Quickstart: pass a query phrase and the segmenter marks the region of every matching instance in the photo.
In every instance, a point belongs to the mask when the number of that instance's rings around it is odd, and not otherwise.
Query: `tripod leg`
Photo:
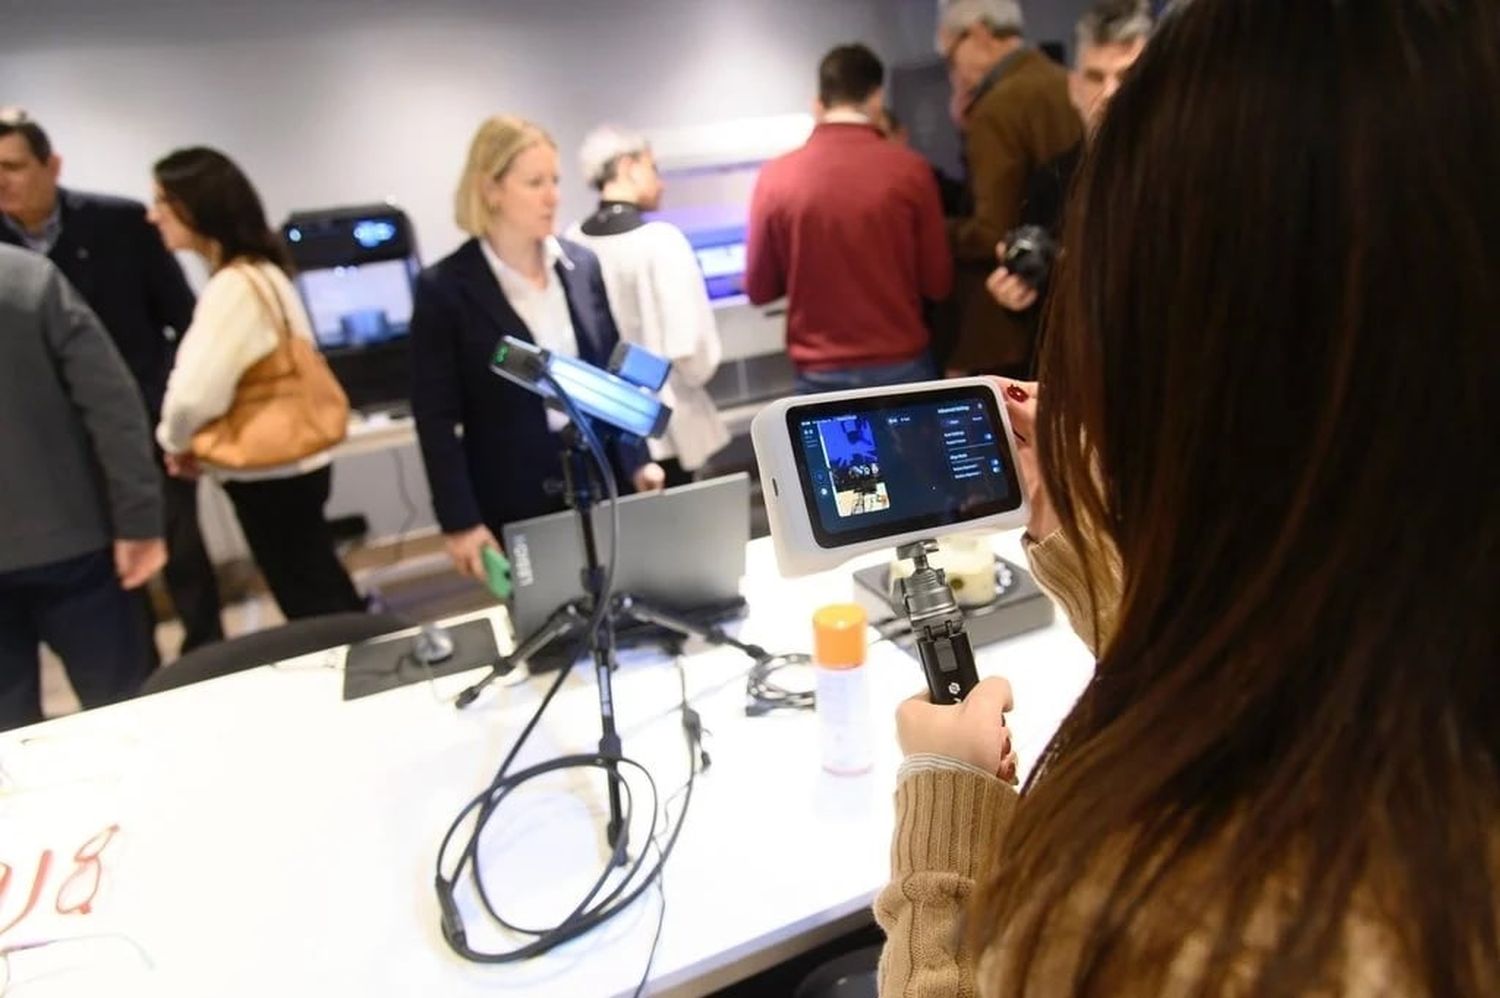
[[[587,618],[587,609],[581,601],[575,600],[561,606],[535,631],[521,641],[504,662],[506,672],[513,670],[516,664],[528,660],[548,645],[583,625]]]
[[[607,786],[610,814],[606,832],[614,863],[622,866],[627,862],[628,828],[625,823],[620,772],[616,761],[622,756],[622,745],[615,722],[612,685],[612,668],[614,661],[614,628],[610,613],[605,615],[591,641],[600,702],[601,726],[600,755],[606,759]]]
[[[535,631],[520,642],[510,655],[505,657],[479,681],[462,692],[455,701],[457,708],[462,709],[472,704],[485,689],[497,679],[512,672],[518,663],[528,659],[553,641],[582,626],[586,618],[585,611],[581,602],[575,600],[560,607]]]
[[[616,615],[661,627],[686,637],[696,637],[712,645],[732,647],[757,660],[768,657],[765,650],[759,646],[745,643],[734,638],[717,626],[705,627],[664,610],[630,594],[620,594],[614,598],[612,608]]]

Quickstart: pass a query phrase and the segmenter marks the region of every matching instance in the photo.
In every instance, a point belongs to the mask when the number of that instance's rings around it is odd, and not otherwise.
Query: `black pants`
[[[224,636],[220,614],[220,598],[215,575],[203,540],[198,514],[196,481],[185,480],[162,474],[168,561],[164,572],[167,589],[184,630],[180,652],[185,653],[202,645],[222,640]]]
[[[136,595],[120,588],[111,548],[28,569],[0,572],[0,730],[42,720],[38,646],[43,641],[60,657],[83,707],[95,707],[134,695],[149,671],[150,634],[141,615]]]
[[[261,481],[229,481],[224,484],[254,558],[284,616],[290,620],[333,613],[363,611],[365,606],[336,553],[332,534],[324,517],[324,507],[331,490],[331,468],[325,467],[305,474]]]

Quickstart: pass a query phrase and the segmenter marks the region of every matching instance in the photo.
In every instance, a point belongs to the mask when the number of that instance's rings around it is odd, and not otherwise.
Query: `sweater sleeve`
[[[181,342],[167,388],[156,434],[158,442],[167,453],[181,453],[190,450],[193,435],[203,426],[227,412],[234,399],[235,390],[245,371],[276,349],[279,334],[274,321],[244,275],[232,267],[221,270],[208,284],[194,313],[192,322]]]
[[[875,899],[875,918],[888,938],[880,959],[879,994],[917,998],[975,995],[978,954],[970,949],[963,935],[963,922],[973,890],[989,876],[1018,799],[1016,791],[995,777],[950,760],[923,756],[910,758],[903,766],[896,793],[896,825],[892,848],[892,879]]]
[[[116,539],[148,539],[163,536],[163,514],[160,475],[150,447],[150,425],[138,387],[110,337],[78,292],[54,269],[41,302],[48,343],[69,396],[80,417],[103,474],[112,530]]]
[[[1089,579],[1084,570],[1083,558],[1061,530],[1055,530],[1041,541],[1025,540],[1025,547],[1032,572],[1037,581],[1062,607],[1073,629],[1097,657],[1114,633],[1122,591],[1121,565],[1117,553],[1101,542],[1105,571],[1094,573],[1094,590],[1090,590]]]

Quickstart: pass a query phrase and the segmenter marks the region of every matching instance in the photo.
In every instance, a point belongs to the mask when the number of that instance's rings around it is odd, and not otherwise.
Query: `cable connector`
[[[441,911],[441,930],[444,937],[451,947],[461,953],[467,949],[466,932],[450,885],[439,877],[434,884]]]
[[[692,707],[684,705],[682,709],[682,724],[691,745],[698,753],[700,771],[706,771],[711,764],[711,757],[704,747],[704,736],[711,733],[702,723],[701,715]]]

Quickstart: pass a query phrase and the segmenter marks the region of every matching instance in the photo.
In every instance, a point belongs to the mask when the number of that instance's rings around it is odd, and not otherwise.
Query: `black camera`
[[[1058,253],[1058,245],[1047,230],[1038,226],[1024,226],[1011,230],[1004,238],[1006,251],[1002,261],[1003,267],[1034,289],[1038,289],[1046,282]]]

